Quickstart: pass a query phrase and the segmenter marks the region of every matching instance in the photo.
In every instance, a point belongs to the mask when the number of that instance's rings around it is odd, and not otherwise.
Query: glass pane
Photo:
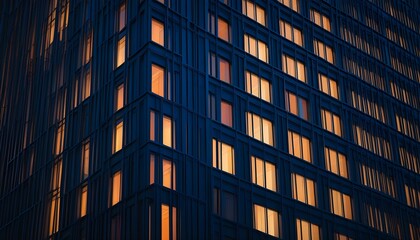
[[[164,240],[169,240],[170,238],[170,221],[169,210],[169,206],[167,205],[162,204],[161,207],[161,239]]]
[[[162,97],[164,97],[164,70],[163,68],[156,65],[152,64],[152,77],[151,88],[152,92]]]
[[[116,67],[118,67],[124,63],[125,61],[125,36],[124,36],[118,41],[117,46],[117,62]]]
[[[172,147],[172,121],[170,117],[164,116],[163,119],[163,130],[162,143],[167,146],[170,147]]]
[[[227,83],[230,83],[230,64],[227,60],[221,59],[219,61],[219,74],[220,80],[221,80]]]
[[[294,28],[293,33],[294,31],[294,41],[297,45],[302,46],[303,46],[303,43],[302,34],[300,30]]]
[[[118,85],[117,92],[117,98],[116,111],[117,111],[123,107],[124,105],[124,86],[122,83],[119,87]]]
[[[299,97],[299,116],[304,119],[307,120],[308,120],[308,110],[307,101],[304,99]]]
[[[254,56],[257,57],[257,42],[253,37],[249,37],[249,53]]]
[[[260,8],[262,7],[256,6],[257,20],[257,22],[263,25],[265,25],[265,13],[264,9]]]
[[[302,176],[295,174],[296,182],[295,180],[296,186],[297,196],[294,196],[294,198],[302,202],[306,202],[305,195],[305,180]]]
[[[318,240],[320,239],[320,235],[319,228],[317,225],[313,224],[311,224],[311,233],[312,237],[311,240]]]
[[[288,40],[293,41],[292,34],[292,28],[290,24],[285,22],[284,24],[285,30],[285,36]]]
[[[301,144],[300,137],[297,133],[292,133],[293,141],[293,155],[299,158],[302,158],[301,148]]]
[[[82,217],[86,215],[87,211],[87,195],[88,191],[87,186],[86,186],[82,188],[81,200],[80,211],[80,217]]]
[[[301,221],[302,239],[303,240],[312,240],[311,237],[310,227],[308,222],[306,221]]]
[[[253,118],[253,137],[256,139],[261,141],[262,140],[261,137],[261,121],[260,117],[255,114],[252,114]]]
[[[268,209],[267,210],[267,216],[268,234],[273,236],[278,237],[279,235],[279,228],[278,213],[275,211]]]
[[[272,124],[269,120],[263,119],[262,118],[263,126],[263,142],[269,145],[273,146],[273,129]]]
[[[340,171],[340,175],[346,178],[348,178],[347,164],[346,157],[344,155],[340,154],[339,155],[339,161]]]
[[[303,159],[309,162],[313,162],[311,160],[311,148],[309,139],[305,137],[302,137],[302,141],[303,155]]]
[[[258,41],[258,58],[263,61],[266,62],[268,62],[268,49],[265,43],[261,41]]]
[[[112,206],[116,204],[120,201],[121,195],[121,172],[119,171],[115,173],[112,178]]]
[[[333,57],[333,53],[332,48],[328,47],[326,47],[327,61],[333,64],[334,62]]]
[[[338,87],[335,81],[331,79],[330,82],[330,86],[331,96],[337,99],[338,99]]]
[[[149,176],[149,180],[150,184],[153,184],[154,182],[155,176],[154,178],[155,174],[155,157],[152,153],[150,156],[150,165]]]
[[[114,149],[115,151],[113,152],[116,152],[122,149],[123,139],[123,122],[119,122],[121,123],[118,123],[115,129],[115,137],[114,142],[115,146]]]
[[[155,113],[156,112],[152,111],[150,113],[150,139],[151,141],[155,141],[156,140],[155,135],[155,121],[156,121],[155,117]]]
[[[248,1],[246,2],[247,8],[246,6],[247,10],[247,16],[253,19],[255,19],[255,15],[254,10],[255,10],[254,8],[254,4],[252,2]]]
[[[252,86],[252,94],[255,96],[260,97],[260,80],[256,75],[252,74],[251,76]]]
[[[232,105],[224,101],[221,101],[221,122],[226,125],[231,127],[233,126],[232,115]]]
[[[159,21],[155,19],[152,19],[152,41],[162,46],[164,46],[164,24]]]
[[[305,82],[306,82],[305,71],[305,67],[302,62],[297,61],[298,70],[298,74],[297,78],[302,81]]]
[[[247,134],[252,137],[253,137],[253,126],[252,115],[251,113],[247,113]]]
[[[289,57],[286,57],[287,65],[287,73],[290,75],[295,77],[296,76],[295,67],[295,63],[293,59]]]
[[[264,187],[265,187],[265,183],[264,182],[265,178],[264,171],[264,162],[260,159],[256,158],[256,175],[257,185]]]
[[[265,208],[258,205],[254,204],[254,228],[262,232],[266,232],[266,221],[265,212]]]
[[[269,102],[271,102],[271,93],[270,84],[267,80],[263,79],[261,79],[261,98],[266,101]]]
[[[308,201],[307,203],[312,206],[316,206],[316,198],[315,193],[316,195],[314,181],[310,180],[311,179],[306,179],[307,187],[307,193]]]
[[[343,196],[344,204],[344,208],[345,218],[350,219],[352,219],[352,211],[351,198],[347,195],[344,194]]]
[[[297,96],[292,93],[288,92],[287,94],[289,98],[288,100],[289,104],[289,110],[292,114],[297,115],[298,115]]]
[[[228,42],[230,41],[229,26],[228,22],[220,18],[218,18],[218,37]]]
[[[337,162],[338,164],[337,153],[335,151],[331,150],[329,151],[330,155],[331,165],[330,164],[331,168],[330,171],[336,174],[340,173],[338,171],[338,167]]]
[[[162,185],[165,187],[172,189],[172,182],[171,184],[172,176],[172,165],[171,161],[165,160],[163,160],[162,163]]]
[[[233,151],[232,147],[227,144],[223,143],[221,144],[222,150],[222,160],[221,158],[222,164],[221,169],[224,171],[229,173],[234,174],[234,170],[233,163],[234,163],[233,158]]]
[[[324,29],[328,30],[326,31],[331,31],[330,21],[329,20],[326,16],[322,16],[323,20],[323,25]]]
[[[265,167],[266,167],[266,171],[265,176],[266,174],[266,188],[270,190],[275,191],[277,190],[276,183],[276,169],[275,165],[270,163],[266,162]]]
[[[125,27],[126,23],[126,4],[122,4],[119,9],[119,31],[120,31]]]
[[[334,133],[338,135],[339,136],[341,136],[341,123],[340,119],[337,115],[333,115],[334,125]]]

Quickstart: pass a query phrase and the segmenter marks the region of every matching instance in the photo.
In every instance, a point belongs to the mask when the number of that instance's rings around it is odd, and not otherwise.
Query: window
[[[82,101],[83,101],[89,97],[91,93],[91,72],[89,69],[85,74],[85,76],[82,83]]]
[[[46,35],[46,42],[46,48],[47,48],[51,45],[54,40],[55,30],[56,13],[57,1],[55,0],[50,0],[49,3],[49,11],[47,24]]]
[[[92,56],[92,32],[89,32],[85,40],[84,51],[84,64],[87,64],[90,60]]]
[[[55,155],[58,155],[62,153],[63,152],[64,144],[65,126],[64,120],[62,123],[60,123],[58,127],[56,132],[55,147]]]
[[[73,108],[77,107],[77,106],[79,103],[79,80],[80,79],[76,78],[73,85]]]
[[[157,65],[153,64],[152,65],[152,77],[151,88],[152,92],[162,97],[165,97],[164,92],[165,92],[164,88],[165,88],[164,84],[164,80],[165,70],[161,67]]]
[[[419,209],[420,207],[420,191],[413,187],[409,186],[406,184],[404,185],[406,200],[406,202],[408,206]]]
[[[157,118],[156,113],[154,111],[150,111],[150,140],[153,141],[157,141],[157,135],[156,137],[157,133],[156,126]]]
[[[371,131],[376,129],[372,129],[372,128],[368,131],[362,127],[361,127],[357,125],[353,124],[353,141],[358,145],[380,156],[390,160],[392,156],[391,153],[391,146],[389,141],[388,140],[376,135],[376,133],[370,132]]]
[[[272,122],[253,113],[247,112],[247,132],[248,136],[252,137],[267,144],[271,146],[274,146],[273,137],[273,129]]]
[[[316,189],[315,182],[312,180],[303,176],[299,175],[295,173],[292,173],[292,192],[293,198],[299,201],[315,207],[317,206],[316,197]]]
[[[333,214],[344,217],[351,220],[352,218],[352,207],[351,198],[349,195],[345,194],[333,189],[330,189],[330,209]]]
[[[63,34],[65,27],[66,29],[68,25],[69,11],[69,0],[63,0],[61,3],[61,8],[59,12],[59,30],[59,34],[60,42],[63,38]]]
[[[59,227],[60,213],[61,182],[62,176],[62,159],[60,159],[54,163],[52,170],[50,190],[51,196],[52,194],[51,199],[49,223],[49,236],[50,236],[58,231]]]
[[[82,150],[82,169],[81,173],[82,177],[81,176],[82,180],[83,180],[87,178],[89,174],[89,168],[90,150],[90,143],[89,141],[84,144],[83,143]]]
[[[289,130],[288,133],[288,142],[289,154],[311,163],[312,162],[311,155],[311,143],[309,139],[295,132]]]
[[[291,113],[303,119],[308,121],[309,119],[309,110],[308,101],[305,99],[290,92],[286,91],[286,110]]]
[[[88,189],[87,185],[83,187],[82,187],[81,191],[80,204],[80,218],[84,217],[86,215],[87,211],[87,199]]]
[[[114,173],[112,177],[111,197],[111,206],[113,206],[121,201],[121,188],[122,187],[121,180],[121,171],[117,171],[119,172]]]
[[[300,0],[277,0],[281,3],[288,7],[297,12],[299,12],[300,7],[299,4]]]
[[[420,173],[420,163],[419,159],[416,155],[416,154],[414,153],[418,151],[411,152],[407,149],[403,147],[399,147],[400,162],[402,166],[416,173]],[[412,148],[415,149],[417,148]]]
[[[213,212],[218,215],[223,217],[231,221],[236,221],[237,217],[237,204],[236,195],[232,193],[225,191],[221,191],[221,190],[217,188],[213,188]]]
[[[245,72],[246,78],[246,91],[251,94],[265,101],[270,102],[271,102],[271,85],[269,81],[256,75],[248,71]]]
[[[353,239],[345,235],[338,233],[334,233],[334,240],[353,240]]]
[[[118,31],[121,31],[126,25],[126,3],[124,3],[120,5],[118,13]]]
[[[334,98],[339,99],[339,88],[337,82],[333,79],[326,76],[320,73],[318,74],[319,88],[319,89],[326,94],[327,94]]]
[[[263,41],[256,39],[252,37],[247,34],[244,34],[244,50],[248,53],[267,63],[269,62],[268,55],[268,49],[267,45]]]
[[[155,183],[155,158],[156,158],[154,154],[150,154],[150,158],[149,173],[149,184],[151,185]]]
[[[152,19],[152,41],[162,46],[164,46],[164,29],[165,31],[164,25],[163,23],[155,19]]]
[[[222,142],[215,139],[213,139],[212,142],[212,157],[213,167],[229,173],[234,175],[235,173],[235,165],[234,150],[233,146],[230,145]]]
[[[116,58],[117,56],[116,63],[116,68],[117,68],[125,62],[126,56],[125,52],[126,44],[126,38],[124,35],[122,38],[118,40],[117,45],[117,51]]]
[[[232,113],[232,106],[231,104],[227,102],[222,100],[221,103],[221,123],[231,127],[233,126]]]
[[[314,53],[319,57],[327,61],[332,64],[334,64],[334,54],[332,49],[333,48],[329,46],[320,41],[315,39],[314,42]]]
[[[116,96],[115,111],[117,111],[123,108],[124,106],[124,84],[121,84],[117,87],[116,92]]]
[[[265,11],[263,8],[249,0],[242,0],[242,13],[261,24],[264,25],[266,24],[265,19]]]
[[[118,214],[118,215],[112,217],[111,220],[111,229],[110,240],[121,240],[121,235],[122,237],[121,230],[121,215]]]
[[[176,190],[176,172],[175,163],[174,163],[171,161],[163,159],[162,162],[162,185],[167,188],[174,190]]]
[[[326,31],[331,32],[331,28],[330,19],[326,16],[313,9],[311,9],[310,12],[310,17],[312,22],[326,30]]]
[[[251,161],[252,181],[253,183],[265,188],[266,188],[272,191],[277,191],[276,166],[272,163],[263,160],[254,156],[251,156]]]
[[[213,14],[209,13],[209,30],[212,34],[217,35],[221,39],[228,42],[231,42],[230,29],[230,27],[228,21],[220,17],[217,17],[217,30],[215,24],[216,20],[215,16]]]
[[[416,123],[419,122],[411,117],[403,116],[407,114],[405,114],[403,112],[399,113],[395,113],[395,120],[398,133],[399,132],[403,134],[416,140],[420,141],[420,136],[419,125]]]
[[[213,53],[209,53],[209,60],[208,64],[209,72],[210,75],[216,78],[219,78],[220,80],[229,84],[231,83],[231,69],[230,62],[225,59],[218,57],[216,59],[216,55]],[[216,71],[216,61],[218,69]]]
[[[283,20],[279,20],[280,35],[283,37],[289,40],[302,47],[303,47],[303,38],[302,31],[299,29],[293,26],[289,23]]]
[[[341,125],[341,121],[339,116],[325,109],[321,109],[321,115],[322,127],[326,130],[339,136],[342,136]]]
[[[305,66],[302,62],[299,61],[294,59],[291,57],[284,54],[283,53],[282,60],[282,70],[287,74],[301,81],[306,83]]]
[[[298,219],[296,219],[296,220],[297,240],[317,240],[321,239],[320,229],[319,226],[304,220]]]
[[[176,240],[177,238],[177,218],[176,207],[172,207],[172,209],[169,205],[163,204],[161,206],[161,240]]]
[[[383,209],[372,206],[368,204],[365,204],[365,208],[362,210],[367,214],[364,214],[370,227],[374,228],[384,233],[391,235],[395,239],[402,239],[401,235],[401,231],[400,220],[399,214],[393,214],[390,210],[390,206],[383,205],[389,209]]]
[[[257,204],[253,204],[254,222],[254,229],[265,233],[275,237],[280,237],[280,222],[279,218],[280,216],[277,211],[267,208],[264,207]]]
[[[378,170],[382,168],[377,169],[364,164],[360,164],[359,166],[359,170],[360,182],[364,185],[371,188],[389,195],[390,196],[394,198],[396,198],[396,187],[392,175],[390,175],[385,172]]]
[[[162,141],[163,145],[173,148],[175,148],[175,131],[174,124],[173,120],[169,117],[167,116],[163,116],[163,126]]]
[[[122,149],[123,141],[123,121],[121,121],[115,126],[114,133],[114,154]]]
[[[324,148],[326,170],[327,169],[329,171],[334,173],[340,176],[348,179],[350,177],[348,176],[347,161],[346,156],[339,152],[327,147]]]

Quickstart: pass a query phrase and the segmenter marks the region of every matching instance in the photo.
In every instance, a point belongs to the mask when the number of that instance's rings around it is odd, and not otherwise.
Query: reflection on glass
[[[152,41],[162,46],[164,46],[164,24],[159,21],[155,19],[152,19]]]

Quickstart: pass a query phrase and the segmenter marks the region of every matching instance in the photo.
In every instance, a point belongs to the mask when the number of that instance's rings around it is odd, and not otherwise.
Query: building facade
[[[420,239],[420,3],[415,0],[396,1],[392,0],[190,0],[21,0],[0,2],[1,63],[0,106],[0,239],[325,239]]]

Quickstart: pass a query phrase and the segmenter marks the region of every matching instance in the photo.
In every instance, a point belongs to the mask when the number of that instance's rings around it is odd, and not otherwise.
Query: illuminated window
[[[309,119],[309,110],[308,101],[305,99],[290,92],[286,92],[286,110],[291,113],[299,117],[308,121]]]
[[[173,190],[176,190],[176,170],[175,165],[172,161],[166,160],[164,159],[162,162],[162,184],[163,186]]]
[[[126,38],[124,35],[122,38],[118,40],[117,45],[116,64],[116,68],[117,68],[125,62],[126,56],[125,50],[126,48]]]
[[[403,113],[396,113],[395,116],[397,131],[407,136],[420,141],[420,136],[419,125],[416,123],[419,122],[415,120],[405,116],[402,116],[407,114]]]
[[[156,158],[154,154],[150,154],[150,158],[149,173],[149,184],[151,185],[155,183],[155,158]]]
[[[335,233],[334,236],[334,240],[353,240],[353,239],[345,235],[339,233]]]
[[[334,64],[334,53],[331,47],[325,44],[319,40],[314,40],[314,52],[316,55],[332,64]]]
[[[417,236],[420,236],[420,227],[412,224],[413,223],[409,223],[409,225],[410,239],[412,240],[416,239]]]
[[[124,3],[120,5],[118,13],[118,31],[121,31],[126,25],[126,3]]]
[[[91,92],[91,71],[89,70],[85,73],[85,77],[83,78],[82,87],[82,101],[83,101],[90,96]]]
[[[272,191],[277,191],[276,166],[272,163],[263,160],[254,156],[251,156],[251,160],[252,182],[260,186],[268,189]]]
[[[247,132],[248,136],[252,137],[267,144],[271,146],[274,146],[273,137],[273,129],[272,122],[253,113],[247,112]]]
[[[81,218],[85,216],[87,212],[87,201],[88,189],[87,185],[83,187],[82,187],[81,191],[80,204],[80,216]]]
[[[123,121],[121,121],[115,126],[114,133],[114,153],[115,153],[121,150],[123,145]]]
[[[152,65],[152,79],[151,88],[152,92],[162,97],[164,97],[164,76],[165,70],[161,67],[157,65],[153,64]]]
[[[333,79],[326,76],[322,74],[318,74],[319,88],[320,90],[326,94],[327,94],[334,98],[339,99],[339,88],[337,82]]]
[[[388,205],[384,205],[385,207],[381,209],[374,206],[368,205],[370,204],[365,204],[365,209],[361,210],[365,213],[367,213],[363,215],[366,216],[369,226],[378,230],[385,233],[392,235],[394,239],[402,239],[401,234],[400,218],[398,214],[394,214],[390,211],[392,207]]]
[[[263,41],[256,39],[251,36],[247,35],[249,34],[244,34],[244,50],[248,53],[267,63],[268,63],[268,49],[267,45]]]
[[[248,71],[247,70],[245,74],[246,76],[246,91],[251,94],[268,102],[271,102],[271,85],[269,81],[254,74]]]
[[[227,144],[216,140],[217,139],[213,139],[212,142],[212,157],[213,167],[229,173],[231,174],[235,174],[235,167],[234,150],[233,146]]]
[[[50,191],[52,195],[51,199],[49,223],[49,236],[50,236],[58,231],[59,227],[60,213],[60,202],[61,190],[62,168],[62,159],[60,159],[54,163],[52,170],[51,180]]]
[[[242,0],[242,13],[261,24],[264,25],[266,24],[265,19],[265,11],[263,8],[249,0]]]
[[[231,104],[227,102],[222,100],[221,103],[221,123],[231,127],[233,126],[232,113],[232,106]]]
[[[115,111],[117,111],[123,108],[124,106],[124,84],[120,84],[116,89],[116,96]]]
[[[299,12],[300,7],[299,4],[300,0],[277,0],[281,3],[293,10],[297,12]]]
[[[420,173],[420,163],[419,158],[413,153],[418,151],[411,152],[407,149],[403,147],[399,147],[400,162],[402,166],[416,173]]]
[[[167,116],[163,116],[163,122],[162,141],[163,145],[173,148],[175,148],[175,133],[174,124],[173,120],[169,117]]]
[[[312,180],[303,176],[299,175],[295,173],[292,173],[292,194],[293,198],[299,201],[315,207],[317,206],[316,197],[316,189],[315,182]]]
[[[112,181],[111,196],[111,206],[113,206],[118,203],[120,202],[122,194],[122,189],[121,175],[121,171],[117,171],[119,172],[114,173],[112,177]]]
[[[213,212],[218,215],[223,217],[231,221],[236,221],[237,217],[237,204],[236,195],[232,193],[225,191],[221,191],[221,190],[217,188],[213,188]]]
[[[279,20],[280,35],[283,37],[289,40],[302,47],[303,47],[303,38],[302,31],[299,29],[293,26],[289,23],[283,20]]]
[[[295,132],[293,132],[289,130],[288,133],[288,142],[289,154],[304,160],[311,163],[312,162],[311,153],[311,143],[309,139]]]
[[[177,238],[177,218],[176,207],[172,207],[172,209],[169,205],[163,204],[161,206],[161,240],[176,240]]]
[[[366,186],[389,195],[390,196],[394,198],[396,198],[396,188],[395,183],[392,176],[374,167],[371,167],[365,164],[360,164],[359,167],[360,173],[359,171],[360,181],[361,183]]]
[[[406,202],[408,206],[419,209],[420,207],[420,191],[413,187],[409,186],[406,184],[405,183],[404,187],[406,199]]]
[[[164,38],[165,32],[164,34],[165,29],[164,24],[161,22],[155,19],[152,19],[152,41],[162,46],[164,46]]]
[[[74,82],[73,89],[73,108],[77,107],[77,106],[79,103],[79,80],[76,78]]]
[[[213,14],[209,13],[209,30],[212,34],[217,35],[221,39],[228,42],[231,42],[230,31],[230,27],[228,21],[220,17],[217,17],[217,29],[215,22],[216,22],[216,18]]]
[[[368,131],[362,127],[359,126],[354,124],[352,128],[353,128],[353,141],[358,145],[378,155],[387,159],[391,159],[392,155],[391,154],[391,146],[389,141],[380,136],[376,135],[378,133],[376,132],[370,132],[375,130],[373,129],[369,129],[369,131]]]
[[[56,13],[57,1],[55,0],[50,0],[49,3],[49,11],[47,23],[46,36],[45,43],[46,41],[46,48],[47,48],[51,45],[54,40],[55,30]]]
[[[289,75],[296,78],[301,81],[306,83],[305,65],[301,62],[292,58],[292,57],[283,54],[282,59],[282,71]]]
[[[61,123],[60,123],[57,129],[55,143],[55,155],[58,155],[62,153],[63,151],[64,145],[65,127],[64,121]]]
[[[351,220],[353,218],[352,215],[352,207],[351,198],[349,195],[345,194],[333,189],[330,189],[330,209],[333,214],[344,217]]]
[[[339,152],[327,147],[324,148],[325,156],[325,161],[326,169],[331,172],[348,179],[348,175],[347,162],[346,156]]]
[[[319,226],[304,220],[298,219],[297,217],[296,221],[297,239],[298,240],[317,240],[321,239],[320,229]]]
[[[61,2],[61,7],[59,15],[59,35],[60,41],[63,40],[63,34],[65,27],[66,29],[68,25],[69,11],[69,0],[64,0],[62,1]]]
[[[82,147],[82,169],[81,173],[82,177],[82,180],[87,178],[89,174],[89,169],[90,151],[90,142],[86,142]]]
[[[225,59],[218,57],[216,59],[216,55],[213,53],[209,53],[209,59],[208,66],[209,74],[214,77],[220,79],[220,80],[229,84],[231,83],[231,66],[229,61]]]
[[[156,125],[157,127],[156,121],[157,123],[157,117],[155,112],[154,111],[150,111],[150,140],[153,141],[157,141],[157,132]]]
[[[84,64],[86,64],[91,60],[92,54],[92,32],[89,32],[86,38],[84,47]]]
[[[280,222],[279,218],[280,216],[277,211],[273,210],[269,208],[266,208],[257,204],[253,204],[254,225],[254,229],[265,233],[275,237],[279,237],[281,235],[280,232]]]
[[[321,109],[321,115],[322,127],[326,130],[339,136],[342,136],[341,125],[341,120],[339,116],[327,110],[323,109]]]
[[[330,32],[331,32],[331,28],[330,19],[326,16],[313,9],[310,10],[310,15],[311,21],[315,23],[317,25]]]

